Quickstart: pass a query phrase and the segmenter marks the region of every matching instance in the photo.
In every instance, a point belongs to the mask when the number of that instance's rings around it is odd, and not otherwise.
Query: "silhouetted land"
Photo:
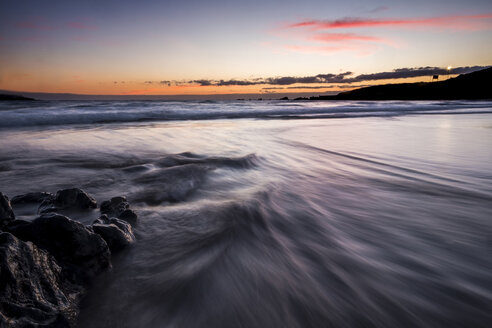
[[[18,95],[8,94],[0,94],[0,101],[3,100],[9,100],[7,101],[14,100],[35,100],[35,99]]]
[[[452,100],[467,99],[471,100],[475,99],[492,99],[492,68],[482,70],[463,75],[443,81],[435,82],[426,82],[380,85],[362,88],[340,93],[333,96],[326,96],[310,97],[309,100]]]

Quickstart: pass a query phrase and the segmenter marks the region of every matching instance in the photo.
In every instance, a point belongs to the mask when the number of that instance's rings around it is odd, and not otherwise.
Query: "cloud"
[[[327,89],[335,87],[333,86],[292,86],[290,87],[285,88],[287,89]]]
[[[319,84],[333,85],[334,84],[346,84],[382,80],[422,77],[436,75],[452,74],[452,75],[468,73],[491,67],[489,66],[471,66],[451,68],[450,70],[440,67],[428,67],[400,68],[390,71],[367,74],[362,74],[354,76],[353,72],[348,71],[336,74],[330,73],[320,74],[309,76],[303,76],[299,77],[295,76],[271,77],[266,78],[218,80],[207,79],[189,80],[187,85],[180,81],[162,81],[159,83],[178,85],[185,87],[198,86],[198,87],[209,86],[239,86],[262,85],[268,85],[273,86],[262,88],[266,90],[304,88],[327,88],[327,86],[319,86]],[[302,86],[291,86],[295,84],[318,84],[318,86],[300,87]]]
[[[22,31],[21,34],[20,40],[25,41],[36,41],[45,40],[54,35],[58,35],[57,32],[63,30],[68,31],[67,37],[69,40],[83,42],[87,41],[91,39],[91,35],[81,35],[81,33],[89,33],[89,31],[97,29],[97,27],[86,23],[85,20],[79,21],[54,22],[48,21],[41,17],[34,17],[21,21],[15,22],[14,26]]]
[[[353,34],[355,33],[324,33],[320,34],[317,34],[309,37],[309,40],[324,42],[330,42],[351,41],[373,41],[380,42],[385,41],[381,38],[372,36]]]
[[[210,80],[200,79],[202,80],[193,80],[188,82],[188,83],[192,83],[197,84],[201,86],[208,86],[212,85],[212,81]]]
[[[354,74],[351,72],[343,72],[345,73],[333,74],[320,74],[313,76],[298,77],[290,76],[279,77],[263,78],[257,78],[249,80],[239,80],[235,79],[227,80],[206,80],[208,79],[192,80],[188,82],[196,84],[200,86],[239,86],[262,85],[282,85],[303,84],[326,83],[336,83],[344,81],[345,77]]]
[[[24,20],[26,21],[22,21],[15,23],[15,27],[22,29],[34,30],[43,31],[47,31],[56,29],[56,27],[37,20]]]
[[[78,35],[71,37],[71,40],[74,41],[87,41],[91,39],[89,36],[83,35]]]
[[[31,36],[26,36],[21,38],[22,41],[37,42],[41,41],[43,37],[35,35],[29,35]]]
[[[480,21],[492,18],[492,13],[475,15],[461,15],[445,16],[426,18],[402,19],[378,19],[356,18],[344,18],[336,20],[306,20],[290,24],[284,27],[288,29],[299,28],[308,28],[312,30],[350,29],[354,28],[371,27],[444,27],[456,29],[462,29],[467,30],[487,27]]]
[[[366,34],[373,28],[377,28],[379,33],[381,29],[410,28],[426,31],[430,29],[465,30],[472,31],[492,28],[492,13],[471,15],[454,15],[420,18],[383,18],[361,17],[348,17],[332,20],[307,19],[285,24],[272,32],[276,36],[288,40],[289,44],[281,46],[286,50],[309,54],[318,54],[329,55],[341,52],[350,52],[363,56],[372,54],[382,49],[382,46],[396,47],[399,43],[394,40],[376,35]],[[374,9],[373,13],[387,9],[383,7]],[[366,33],[360,34],[355,31],[365,28]],[[320,47],[320,43],[325,44]]]
[[[368,55],[373,53],[380,48],[376,47],[378,46],[367,44],[339,44],[341,45],[318,46],[307,46],[289,45],[285,46],[286,49],[292,51],[301,53],[310,54],[316,53],[324,55],[329,55],[335,53],[347,51],[353,52],[359,56],[363,56]]]
[[[67,22],[63,25],[66,27],[71,28],[69,29],[86,30],[92,30],[97,29],[97,27],[92,25],[90,25],[83,21],[70,21],[72,22]]]
[[[363,74],[351,79],[353,83],[354,82],[368,81],[388,79],[396,79],[405,78],[420,77],[434,75],[459,74],[464,74],[483,69],[490,67],[488,66],[474,66],[470,67],[462,67],[452,68],[448,71],[447,68],[431,67],[405,68],[401,68],[388,72],[382,72],[370,74]]]
[[[386,11],[390,8],[386,6],[380,6],[378,7],[377,7],[373,9],[366,11],[366,13],[377,13],[381,12]]]

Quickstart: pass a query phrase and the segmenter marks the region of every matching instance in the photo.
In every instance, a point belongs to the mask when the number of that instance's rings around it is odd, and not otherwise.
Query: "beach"
[[[75,102],[45,101],[24,103],[7,101],[0,111],[0,191],[11,198],[31,191],[55,192],[65,188],[81,188],[99,201],[125,195],[138,216],[138,224],[134,228],[136,243],[112,257],[112,269],[95,277],[80,305],[79,327],[487,327],[492,321],[492,165],[492,101],[396,101],[296,102],[290,101],[152,102]],[[37,217],[37,206],[12,206],[17,219],[30,221]],[[87,226],[99,217],[99,209],[93,209],[69,216]]]

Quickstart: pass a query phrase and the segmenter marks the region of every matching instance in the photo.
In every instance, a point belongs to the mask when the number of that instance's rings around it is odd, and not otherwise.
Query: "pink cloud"
[[[380,49],[382,45],[394,47],[398,47],[400,43],[390,39],[372,35],[353,33],[349,32],[339,33],[327,33],[325,32],[343,29],[347,30],[365,28],[395,28],[399,27],[406,28],[433,28],[440,29],[467,30],[471,31],[483,29],[492,28],[492,13],[485,13],[474,15],[454,15],[426,18],[402,19],[398,18],[384,19],[360,18],[346,18],[335,20],[305,20],[294,23],[288,24],[274,31],[275,35],[289,40],[293,43],[301,43],[301,45],[289,45],[283,48],[292,51],[307,53],[330,54],[344,51],[348,52],[352,52],[358,55],[369,55]],[[324,46],[318,46],[321,42]],[[386,8],[379,8],[382,10]]]
[[[329,46],[307,46],[289,45],[285,46],[286,49],[291,51],[308,54],[316,54],[329,55],[342,52],[352,52],[359,56],[365,56],[370,55],[377,51],[380,48],[374,45],[360,44],[353,45],[349,44],[341,44],[343,45]]]
[[[38,42],[42,40],[42,37],[38,36],[26,36],[22,38],[23,41]]]
[[[322,33],[324,34],[319,34],[309,37],[310,40],[324,42],[330,42],[351,41],[373,41],[380,42],[384,40],[382,38],[370,36],[353,34],[354,33]]]
[[[43,31],[47,31],[58,30],[63,28],[77,30],[94,30],[98,28],[93,25],[87,24],[86,20],[76,21],[70,21],[63,23],[63,22],[56,24],[50,24],[46,23],[44,19],[40,18],[32,18],[27,20],[17,22],[15,25],[17,28],[24,29]]]
[[[56,28],[52,25],[48,25],[44,23],[37,21],[22,21],[15,23],[16,27],[23,29],[38,30],[44,31],[53,30]]]
[[[366,27],[382,27],[386,26],[391,27],[443,27],[462,30],[473,30],[489,28],[492,26],[483,20],[488,20],[492,18],[492,13],[476,15],[463,15],[445,16],[428,18],[406,19],[376,19],[354,18],[345,18],[337,20],[307,20],[287,25],[286,28],[308,28],[312,30],[346,29]]]
[[[72,29],[87,30],[93,30],[97,29],[97,27],[86,23],[81,21],[71,21],[73,22],[69,22],[65,23],[65,26]]]
[[[291,45],[287,45],[285,48],[292,51],[304,53],[321,53],[328,54],[333,53],[350,50],[353,50],[353,48],[345,46],[303,46]]]
[[[74,41],[89,41],[91,37],[87,36],[77,35],[79,36],[75,36],[71,37],[71,40]]]
[[[367,43],[365,42],[379,43],[388,45],[393,46],[397,46],[396,42],[389,39],[374,36],[362,35],[350,33],[320,33],[322,34],[317,34],[306,37],[308,41],[312,41],[326,43],[333,43],[362,42]]]

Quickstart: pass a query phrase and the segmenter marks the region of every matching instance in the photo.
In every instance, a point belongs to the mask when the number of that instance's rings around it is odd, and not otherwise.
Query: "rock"
[[[127,201],[125,197],[120,196],[118,197],[114,197],[110,200],[102,202],[100,208],[101,214],[105,214],[111,217],[116,217],[120,219],[130,223],[132,226],[136,225],[138,217],[134,211],[130,209],[130,205]]]
[[[116,252],[134,243],[135,239],[132,228],[130,224],[122,220],[115,218],[108,219],[107,215],[102,215],[92,226],[93,231],[101,236],[105,240],[109,247],[112,252]]]
[[[82,190],[77,188],[73,188],[67,189],[57,191],[54,202],[57,207],[62,208],[77,208],[82,209],[93,208],[97,208],[97,203],[95,199]]]
[[[102,214],[111,214],[109,215],[117,216],[122,212],[130,207],[130,206],[125,197],[124,196],[120,196],[116,197],[110,198],[112,199],[101,203],[100,210]]]
[[[53,200],[44,200],[40,205],[38,209],[38,213],[40,214],[55,213],[59,211],[59,208],[58,208],[53,204]]]
[[[0,233],[0,327],[66,327],[75,326],[75,319],[78,312],[77,303],[83,291],[81,287],[72,284],[64,278],[62,270],[55,259],[46,251],[38,248],[30,242],[23,242],[9,233]]]
[[[37,203],[41,203],[46,200],[52,200],[54,199],[54,195],[50,193],[46,192],[30,192],[30,193],[19,195],[16,196],[11,199],[11,204],[13,205],[18,204]]]
[[[46,198],[41,204],[38,210],[40,214],[53,212],[57,212],[64,209],[84,209],[97,208],[97,203],[95,199],[91,196],[82,190],[78,188],[73,188],[69,189],[58,190],[54,198]]]
[[[12,210],[10,202],[7,196],[3,195],[4,194],[0,192],[0,229],[2,228],[11,222],[15,220],[15,216],[13,210]]]
[[[102,238],[80,223],[70,219],[62,215],[54,213],[50,213],[42,215],[31,222],[23,221],[11,223],[6,229],[20,239],[24,241],[31,241],[37,246],[46,250],[53,255],[72,280],[82,284],[86,283],[97,274],[111,267],[110,260],[110,252],[107,244]]]
[[[128,209],[124,211],[117,217],[120,219],[125,221],[129,223],[133,226],[135,226],[137,223],[138,218],[136,213],[132,210],[130,209]]]

